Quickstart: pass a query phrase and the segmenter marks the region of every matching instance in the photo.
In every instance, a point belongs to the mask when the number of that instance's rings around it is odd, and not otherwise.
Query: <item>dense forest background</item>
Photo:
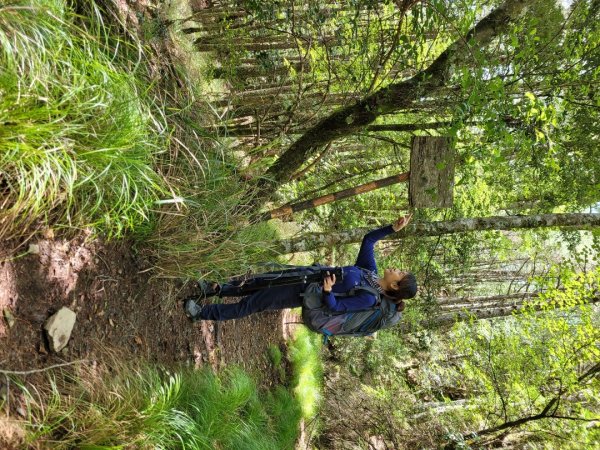
[[[600,1],[495,0],[204,1],[136,2],[39,0],[0,2],[0,229],[6,262],[32,252],[31,241],[52,235],[123,242],[145,261],[152,277],[166,279],[224,278],[262,269],[264,263],[352,265],[363,234],[412,211],[412,224],[378,244],[378,267],[401,267],[416,273],[420,293],[408,303],[401,324],[370,339],[335,338],[326,344],[302,331],[282,347],[269,349],[279,387],[267,389],[239,368],[227,367],[219,371],[147,367],[119,356],[119,377],[109,370],[91,389],[86,384],[98,374],[87,367],[26,382],[17,371],[0,370],[6,379],[2,405],[23,431],[4,434],[9,445],[81,447],[399,449],[436,448],[593,449],[600,442],[599,252],[600,246]],[[409,183],[401,182],[315,207],[307,201],[408,172],[414,136],[447,136],[455,170],[451,208],[414,208],[409,202]],[[273,210],[302,202],[307,208],[270,219]],[[88,413],[66,420],[77,398],[85,400]],[[127,398],[130,408],[110,409],[111,421],[99,421],[116,399]],[[11,412],[10,395],[22,397],[26,414]],[[127,394],[132,373],[151,380]],[[14,308],[3,309],[7,325]]]

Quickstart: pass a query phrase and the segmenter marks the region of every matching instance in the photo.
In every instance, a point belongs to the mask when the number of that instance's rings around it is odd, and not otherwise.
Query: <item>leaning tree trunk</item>
[[[265,213],[262,218],[264,220],[286,217],[296,212],[314,208],[326,204],[382,188],[408,180],[409,174],[410,173],[406,172],[381,179],[343,190],[321,196],[313,199],[307,200],[289,205],[285,205]]]
[[[366,127],[366,131],[370,131],[377,132],[382,131],[401,132],[405,132],[427,130],[432,130],[437,129],[448,128],[453,125],[452,121],[442,121],[440,122],[425,122],[419,123],[397,124],[386,124],[370,125]]]
[[[502,317],[509,317],[516,313],[520,313],[524,308],[531,308],[537,311],[545,310],[545,305],[539,304],[531,304],[530,298],[523,301],[515,302],[513,304],[491,305],[486,305],[482,307],[466,307],[459,310],[442,310],[438,313],[429,317],[421,322],[421,326],[426,327],[442,327],[451,325],[456,322],[476,320],[491,319]],[[400,331],[404,333],[408,332],[413,329],[413,325],[403,321],[398,326]],[[600,300],[598,296],[583,300],[585,304],[598,304]]]
[[[320,148],[333,140],[348,136],[361,130],[381,115],[388,114],[407,108],[423,94],[430,96],[445,85],[449,70],[454,61],[469,51],[468,43],[473,42],[480,47],[487,45],[497,35],[505,32],[509,26],[523,11],[530,0],[506,0],[504,4],[494,10],[477,24],[464,36],[457,40],[441,53],[429,67],[410,79],[399,83],[393,83],[350,106],[341,109],[327,117],[305,133],[284,152],[275,164],[270,167],[259,183],[259,198],[269,198],[280,184],[289,181],[291,175],[299,169],[304,162]]]
[[[389,236],[384,240],[399,240],[407,237],[424,236],[435,236],[472,231],[497,230],[524,229],[547,227],[575,227],[580,228],[600,226],[600,214],[586,214],[575,213],[571,214],[546,214],[526,216],[498,216],[460,219],[455,221],[429,222],[413,222],[399,232]],[[297,238],[279,241],[276,250],[283,254],[313,250],[324,247],[331,247],[337,245],[361,242],[363,236],[371,230],[365,228],[356,228],[345,232],[329,233],[310,233],[304,234]]]

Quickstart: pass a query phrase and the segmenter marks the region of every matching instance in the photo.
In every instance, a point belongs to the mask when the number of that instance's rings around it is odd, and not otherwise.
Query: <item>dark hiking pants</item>
[[[300,295],[305,288],[305,284],[292,284],[294,285],[272,286],[258,290],[246,296],[236,303],[228,304],[213,304],[204,306],[201,311],[200,318],[206,320],[218,320],[220,321],[241,318],[257,312],[292,308],[302,306],[302,298]],[[221,297],[240,295],[240,287],[233,283],[232,284],[226,283],[221,288],[219,295]]]

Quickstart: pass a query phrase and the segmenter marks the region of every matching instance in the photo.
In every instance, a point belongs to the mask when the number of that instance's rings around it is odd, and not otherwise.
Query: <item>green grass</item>
[[[166,148],[166,136],[158,105],[154,105],[138,79],[138,61],[127,59],[138,54],[138,49],[115,39],[107,33],[99,11],[91,6],[92,15],[84,19],[75,15],[63,0],[37,0],[29,2],[18,2],[0,7],[0,155],[0,186],[4,202],[0,214],[0,237],[14,237],[40,225],[45,226],[77,228],[89,227],[110,236],[120,236],[148,219],[157,200],[170,194],[166,184],[153,168],[155,156]]]
[[[273,344],[271,344],[268,348],[268,352],[269,358],[273,366],[273,367],[277,368],[281,366],[282,365],[283,355],[279,347]]]
[[[308,330],[306,327],[299,327],[294,336],[289,346],[288,355],[293,367],[293,378],[292,383],[294,393],[301,405],[303,416],[306,420],[314,418],[318,411],[321,400],[323,369],[322,363],[319,352],[321,347],[321,336]]]
[[[185,368],[171,371],[109,357],[106,363],[96,366],[82,365],[73,370],[57,372],[49,376],[49,383],[20,384],[26,402],[28,417],[20,425],[25,431],[24,444],[36,447],[63,449],[71,448],[88,449],[139,448],[178,449],[293,449],[299,436],[301,419],[313,421],[317,413],[320,401],[322,366],[319,355],[319,336],[301,327],[290,344],[289,356],[293,366],[293,374],[288,387],[279,384],[269,391],[260,391],[254,379],[240,369],[233,367],[216,374],[208,368],[200,370]],[[280,352],[271,351],[273,358],[282,362]]]
[[[197,278],[199,273],[208,278],[227,278],[233,274],[243,273],[256,263],[275,260],[277,256],[270,248],[277,237],[277,230],[269,223],[251,222],[249,218],[253,212],[247,206],[250,201],[248,184],[238,177],[234,166],[226,161],[226,150],[218,144],[194,142],[186,146],[189,152],[186,158],[201,160],[203,164],[194,166],[184,157],[175,162],[174,166],[184,202],[178,205],[169,205],[164,208],[152,237],[148,241],[156,258],[158,270],[164,274]],[[193,168],[201,167],[201,171]]]
[[[25,427],[27,431],[26,441],[32,445],[55,448],[105,449],[110,448],[221,449],[294,449],[301,414],[299,405],[290,392],[281,386],[265,394],[259,393],[256,383],[243,370],[231,368],[216,376],[212,371],[184,369],[174,375],[152,367],[133,367],[116,362],[102,373],[83,366],[76,375],[62,373],[52,377],[46,390],[25,389],[29,415]]]
[[[96,234],[111,237],[134,236],[151,252],[157,275],[197,277],[199,272],[208,277],[224,277],[243,272],[256,262],[274,260],[277,256],[268,249],[277,235],[270,225],[249,222],[252,187],[238,174],[229,150],[207,127],[216,119],[198,88],[203,83],[190,77],[186,65],[164,63],[131,33],[105,21],[105,13],[93,2],[85,3],[85,18],[76,15],[65,0],[36,0],[0,6],[0,125],[0,239],[27,236],[42,228],[69,230],[90,229]]]
[[[283,354],[279,347],[272,344],[268,347],[267,352],[274,371],[277,373],[279,383],[284,383],[286,380],[286,371],[285,366],[283,363]]]

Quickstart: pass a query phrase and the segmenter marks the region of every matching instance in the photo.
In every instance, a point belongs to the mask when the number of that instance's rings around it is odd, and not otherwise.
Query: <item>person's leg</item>
[[[299,285],[279,286],[271,287],[267,289],[263,289],[245,297],[236,303],[230,304],[213,304],[204,306],[199,312],[196,318],[204,320],[229,320],[244,317],[257,312],[297,307],[302,305],[302,298],[299,296],[303,289],[304,285]]]

